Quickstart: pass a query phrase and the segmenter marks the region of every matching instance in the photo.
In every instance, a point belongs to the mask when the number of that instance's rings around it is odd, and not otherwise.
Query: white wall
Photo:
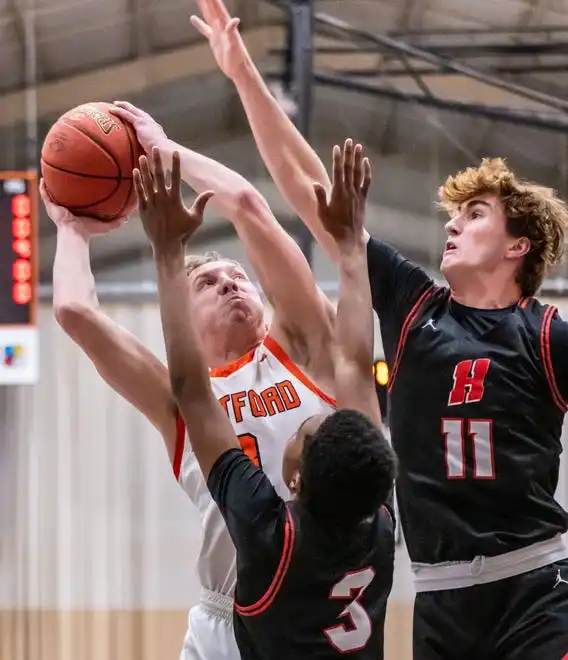
[[[153,608],[184,608],[197,601],[198,587],[194,566],[201,535],[194,509],[175,482],[159,435],[144,419],[105,385],[89,362],[56,325],[49,307],[41,308],[41,383],[36,387],[0,388],[0,585],[0,608],[106,609]],[[131,330],[162,358],[164,354],[159,316],[155,304],[139,305],[112,305],[107,308],[112,317]],[[393,599],[411,600],[412,594],[405,550],[401,550]],[[566,464],[564,460],[559,497],[568,506]]]
[[[195,601],[198,594],[194,566],[200,539],[199,523],[192,507],[174,479],[159,435],[143,418],[105,385],[89,362],[55,324],[50,309],[41,309],[42,380],[37,387],[3,388],[0,393],[5,431],[0,442],[2,472],[0,501],[1,517],[0,606],[63,608],[182,608]],[[117,321],[133,330],[146,344],[162,356],[163,346],[159,317],[154,305],[140,307],[116,306],[109,310]]]

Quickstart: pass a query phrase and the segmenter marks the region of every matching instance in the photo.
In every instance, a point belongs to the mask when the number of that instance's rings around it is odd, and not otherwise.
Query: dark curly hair
[[[341,409],[325,419],[314,434],[305,438],[300,469],[301,483],[300,500],[310,514],[316,518],[334,526],[349,527],[357,524],[376,511],[388,498],[392,490],[397,467],[396,456],[381,430],[364,415],[354,410]]]

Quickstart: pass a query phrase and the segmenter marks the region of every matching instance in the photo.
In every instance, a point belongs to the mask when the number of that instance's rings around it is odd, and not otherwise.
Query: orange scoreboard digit
[[[38,188],[36,172],[0,172],[0,384],[23,384],[37,382],[39,374],[39,344],[37,322],[37,283],[38,261],[37,236],[38,228]]]

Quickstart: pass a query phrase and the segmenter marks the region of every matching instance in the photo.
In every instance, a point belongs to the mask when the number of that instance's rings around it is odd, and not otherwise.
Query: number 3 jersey
[[[379,660],[383,658],[383,639],[386,605],[393,578],[394,548],[393,519],[385,506],[353,528],[327,527],[310,515],[299,500],[286,503],[275,491],[265,474],[237,449],[230,449],[218,459],[209,474],[208,485],[225,519],[236,548],[238,572],[234,612],[235,634],[242,660],[330,660],[348,655],[355,660]],[[357,438],[346,437],[346,442],[356,442]]]
[[[273,337],[267,336],[263,343],[236,361],[221,368],[211,370],[211,384],[220,404],[227,413],[244,452],[268,477],[278,494],[285,499],[290,495],[282,477],[282,458],[286,443],[306,419],[314,415],[331,411],[335,406],[335,401],[322,392],[292,361]],[[180,416],[178,423],[178,438],[174,463],[174,472],[180,484],[198,509],[201,521],[203,538],[198,560],[198,571],[202,587],[233,597],[236,580],[235,549],[223,518],[207,487]]]

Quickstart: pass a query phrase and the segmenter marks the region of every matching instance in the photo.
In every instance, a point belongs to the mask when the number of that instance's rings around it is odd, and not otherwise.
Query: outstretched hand
[[[181,247],[197,229],[201,225],[206,205],[214,193],[209,191],[199,195],[190,209],[185,206],[182,198],[180,156],[176,150],[173,154],[171,177],[171,184],[167,186],[164,169],[159,149],[155,147],[152,149],[153,173],[152,173],[146,156],[140,157],[140,168],[133,171],[134,183],[140,215],[144,230],[155,252],[165,251]]]
[[[333,153],[333,167],[331,195],[328,201],[325,189],[320,183],[314,183],[314,190],[317,198],[318,216],[324,227],[338,243],[348,241],[363,241],[366,202],[372,178],[370,162],[368,158],[363,157],[363,147],[358,143],[354,148],[352,139],[348,139],[345,143],[343,153],[338,145],[334,146]]]
[[[195,15],[190,16],[190,22],[209,42],[212,52],[219,67],[228,78],[233,79],[248,60],[248,52],[238,30],[240,19],[231,17],[222,0],[198,0],[198,5],[203,17],[202,19]]]
[[[111,221],[103,221],[93,218],[76,216],[66,208],[57,204],[52,198],[48,190],[43,177],[40,181],[39,192],[47,213],[49,217],[59,229],[66,227],[71,228],[86,239],[99,235],[102,235],[120,227],[127,221],[123,218]]]

